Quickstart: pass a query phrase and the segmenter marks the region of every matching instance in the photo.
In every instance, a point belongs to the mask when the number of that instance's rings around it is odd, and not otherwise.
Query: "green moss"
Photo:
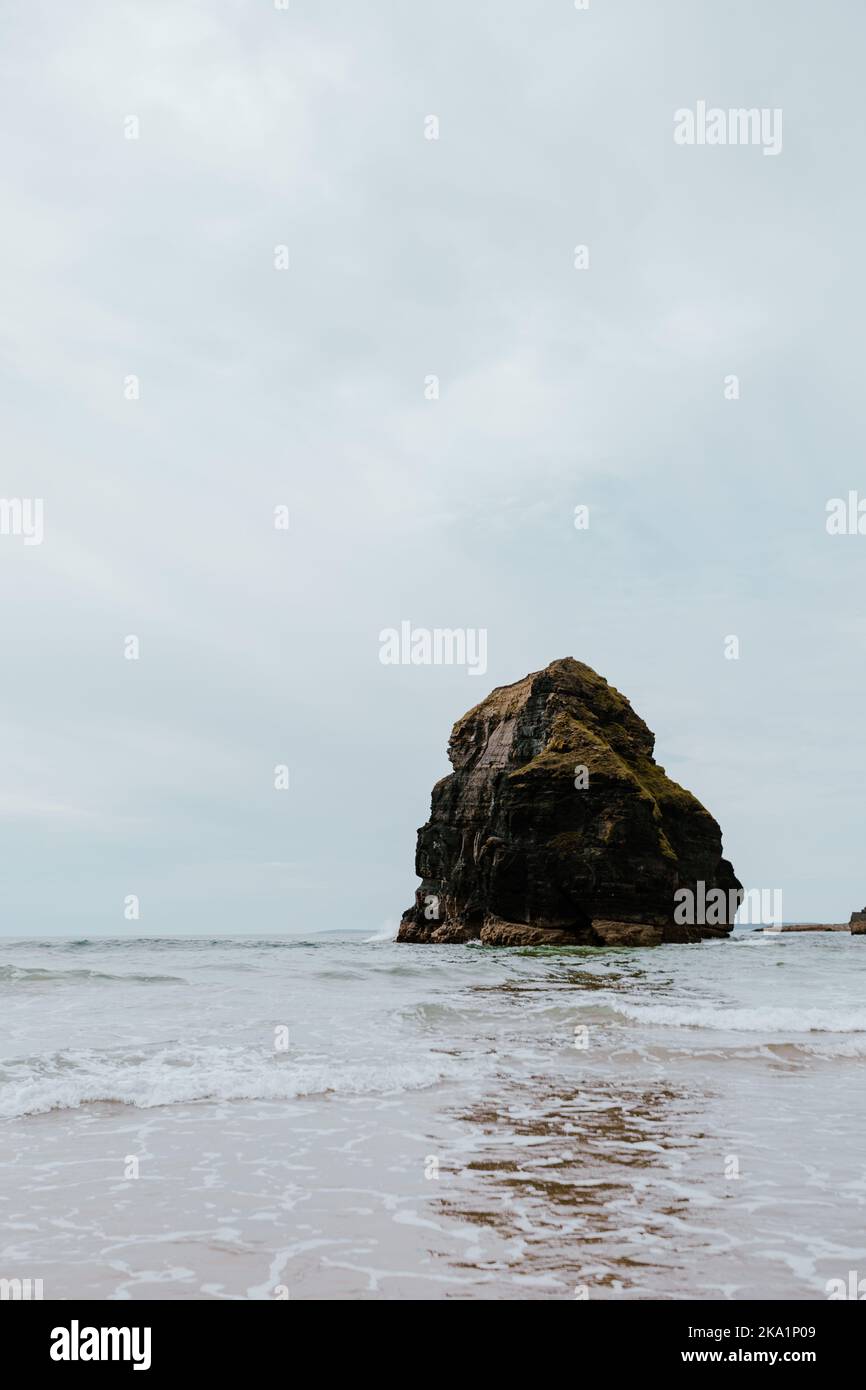
[[[561,945],[559,946],[538,946],[517,948],[515,954],[530,957],[541,957],[554,955],[591,956],[596,954],[602,949],[611,949],[592,946],[571,946]]]
[[[701,804],[693,794],[672,780],[662,768],[649,759],[643,758],[637,761],[633,770],[633,776],[655,801],[664,807],[668,807],[689,815],[704,812]]]
[[[677,855],[665,831],[664,822],[666,814],[690,816],[704,812],[700,802],[688,791],[675,782],[641,749],[635,748],[633,758],[615,750],[610,743],[587,725],[565,711],[555,719],[551,735],[544,749],[526,763],[508,774],[509,781],[536,777],[572,779],[576,764],[585,763],[590,769],[590,779],[600,776],[628,784],[639,799],[647,803],[656,827],[660,854],[673,864],[677,864]],[[554,838],[550,845],[565,857],[581,852],[584,844],[583,835],[566,832]]]
[[[652,735],[620,693],[584,664],[567,659],[552,666],[561,669],[565,694],[587,710],[588,718],[579,718],[568,707],[557,710],[544,748],[525,763],[505,774],[510,783],[535,780],[573,782],[575,766],[584,764],[590,769],[590,786],[594,777],[627,784],[638,800],[645,802],[655,826],[660,854],[674,865],[678,858],[665,830],[667,817],[688,818],[707,814],[696,797],[671,779],[652,759]],[[531,677],[496,691],[460,721],[463,726],[482,711],[501,718],[516,713],[525,700]],[[579,833],[564,833],[551,840],[551,847],[566,857],[582,852],[585,841]]]

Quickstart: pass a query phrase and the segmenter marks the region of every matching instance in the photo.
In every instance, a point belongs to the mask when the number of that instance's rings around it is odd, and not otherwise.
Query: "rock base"
[[[652,923],[634,923],[604,920],[594,920],[589,927],[573,929],[561,926],[513,923],[489,916],[480,928],[452,922],[443,923],[431,931],[429,922],[421,926],[411,920],[401,923],[399,941],[420,944],[459,944],[475,940],[486,946],[511,947],[652,947],[664,944],[696,943],[704,939],[723,938],[728,935],[728,928],[702,927]]]

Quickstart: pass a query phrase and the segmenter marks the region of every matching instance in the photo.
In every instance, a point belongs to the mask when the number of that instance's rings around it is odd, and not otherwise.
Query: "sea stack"
[[[729,935],[741,886],[723,853],[719,824],[693,795],[671,780],[653,759],[654,735],[625,698],[587,665],[566,657],[493,693],[455,723],[447,749],[454,771],[434,785],[430,819],[418,832],[415,873],[422,879],[413,906],[404,913],[397,939],[404,942],[462,942],[475,939],[490,945],[653,945]],[[731,909],[705,914],[713,925],[702,925],[701,905],[720,888]],[[681,910],[685,888],[700,907],[696,915]]]
[[[866,907],[860,911],[854,911],[851,916],[850,923],[850,930],[852,934],[859,934],[866,935]]]

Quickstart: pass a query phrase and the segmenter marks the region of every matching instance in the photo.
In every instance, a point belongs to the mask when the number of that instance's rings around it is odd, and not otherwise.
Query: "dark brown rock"
[[[849,924],[828,924],[810,923],[808,924],[788,924],[757,927],[755,931],[776,934],[780,933],[847,932],[854,929],[849,928]]]
[[[513,946],[535,946],[572,945],[576,944],[573,933],[560,929],[525,925],[488,918],[480,930],[480,939],[486,945]]]
[[[740,884],[722,853],[720,827],[694,796],[669,779],[653,757],[654,735],[618,691],[584,664],[566,657],[510,686],[498,688],[454,725],[448,751],[454,771],[433,787],[430,821],[418,831],[416,870],[422,882],[401,923],[397,940],[411,942],[458,942],[476,938],[489,945],[570,944],[639,946],[728,935],[733,911],[716,926],[685,926],[674,921],[674,892],[680,888],[723,889],[735,906]],[[587,768],[587,786],[578,787],[579,768]]]
[[[852,934],[861,934],[866,935],[866,907],[862,910],[853,912],[850,921],[850,930]]]

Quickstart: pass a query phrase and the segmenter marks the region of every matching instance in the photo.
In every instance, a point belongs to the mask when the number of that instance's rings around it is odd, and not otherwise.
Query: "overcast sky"
[[[657,759],[721,821],[726,851],[747,887],[782,887],[787,920],[844,920],[866,901],[863,847],[866,536],[828,536],[826,501],[865,487],[862,10],[859,0],[736,2],[574,0],[291,0],[285,12],[268,0],[113,0],[76,6],[5,0],[0,88],[4,206],[0,229],[3,497],[44,499],[44,542],[2,534],[3,646],[0,841],[3,933],[268,932],[394,925],[414,893],[413,848],[454,720],[493,688],[568,654],[589,663],[622,691],[657,734]],[[381,665],[378,633],[408,620],[415,626],[487,629],[488,670]],[[708,105],[782,110],[782,151],[674,143],[674,111]],[[140,897],[140,923],[123,920],[128,894]],[[289,791],[274,790],[275,765],[289,766]],[[590,507],[589,530],[574,529],[576,505]],[[575,245],[589,246],[589,269],[575,270]],[[289,506],[289,531],[273,526],[278,505]],[[288,246],[289,270],[274,268],[276,246]],[[140,659],[124,658],[127,636],[139,637]],[[725,659],[727,636],[739,637],[740,659]],[[425,377],[436,374],[440,399],[425,398]]]

